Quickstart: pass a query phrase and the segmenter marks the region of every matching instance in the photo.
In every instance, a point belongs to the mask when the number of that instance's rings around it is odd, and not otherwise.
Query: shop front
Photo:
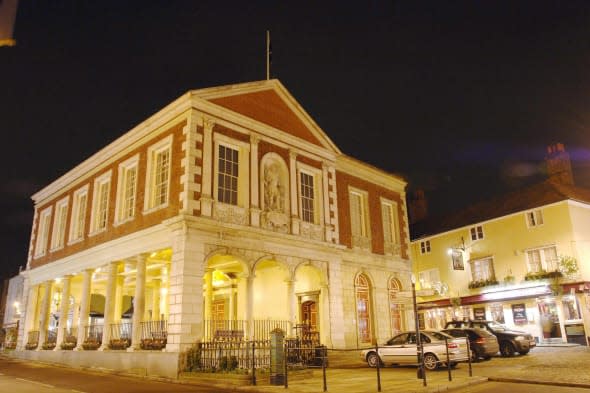
[[[504,288],[491,292],[457,298],[445,299],[419,303],[419,314],[425,328],[430,329],[442,329],[447,321],[473,319],[478,320],[491,320],[505,325],[511,329],[523,331],[532,335],[538,343],[554,344],[559,343],[573,343],[583,345],[588,345],[588,322],[590,318],[590,285],[564,285],[562,294],[555,296],[548,285],[543,284],[519,288]]]

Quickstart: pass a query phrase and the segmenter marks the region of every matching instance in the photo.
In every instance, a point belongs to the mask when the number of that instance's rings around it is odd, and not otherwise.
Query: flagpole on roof
[[[271,53],[270,36],[270,32],[268,29],[266,32],[266,80],[270,80],[270,57]]]

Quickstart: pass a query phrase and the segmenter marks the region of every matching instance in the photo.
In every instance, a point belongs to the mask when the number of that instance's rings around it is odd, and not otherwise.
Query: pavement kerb
[[[488,381],[499,382],[515,383],[544,385],[566,387],[581,388],[590,389],[590,384],[577,383],[567,382],[549,381],[539,380],[531,380],[519,378],[490,377],[488,377]]]

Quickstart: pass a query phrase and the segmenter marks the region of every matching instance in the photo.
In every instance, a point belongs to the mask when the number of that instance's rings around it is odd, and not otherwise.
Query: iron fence
[[[30,350],[38,348],[40,332],[38,331],[29,331],[27,334],[27,342],[25,346],[25,348]]]
[[[15,323],[4,324],[3,328],[5,333],[4,337],[3,348],[6,349],[15,349],[18,337],[19,321]]]
[[[111,333],[109,345],[109,349],[124,349],[128,348],[131,344],[132,332],[132,322],[123,322],[125,323],[111,324],[110,327],[110,333]]]
[[[102,324],[94,324],[85,326],[85,333],[84,337],[85,337],[84,341],[82,345],[83,349],[88,350],[93,350],[97,349],[101,346],[102,342],[103,330],[104,328]]]
[[[140,345],[141,349],[152,350],[158,350],[162,349],[166,346],[167,340],[167,333],[168,329],[167,324],[167,320],[160,320],[158,321],[147,321],[141,322],[141,343]]]

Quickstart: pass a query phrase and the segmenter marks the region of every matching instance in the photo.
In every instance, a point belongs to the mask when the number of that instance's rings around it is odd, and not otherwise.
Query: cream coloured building
[[[358,348],[378,342],[411,325],[407,294],[410,286],[409,237],[404,180],[356,160],[342,153],[277,79],[189,91],[32,196],[35,209],[23,294],[23,314],[15,356],[78,365],[122,369],[145,369],[147,374],[177,376],[178,355],[198,342],[210,340],[220,334],[234,334],[244,339],[267,338],[268,332],[278,326],[290,336],[303,326],[317,335],[320,343],[330,348]]]
[[[497,321],[511,328],[528,332],[539,342],[570,342],[587,345],[590,329],[590,191],[572,186],[571,181],[564,181],[555,176],[545,181],[499,197],[473,205],[438,223],[437,230],[426,231],[422,236],[416,236],[411,245],[413,268],[417,281],[420,323],[427,328],[443,328],[446,322],[453,319],[484,319]],[[577,269],[569,269],[568,262],[576,261]]]

